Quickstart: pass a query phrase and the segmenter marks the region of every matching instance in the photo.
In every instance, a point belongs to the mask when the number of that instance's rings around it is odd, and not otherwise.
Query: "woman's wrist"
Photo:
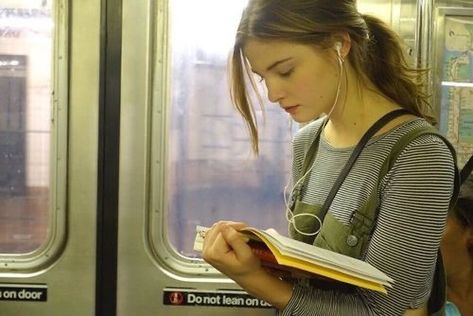
[[[236,277],[234,280],[250,294],[264,300],[273,306],[278,309],[284,309],[292,297],[293,288],[293,284],[283,280],[273,275],[263,268],[261,268],[253,273]]]

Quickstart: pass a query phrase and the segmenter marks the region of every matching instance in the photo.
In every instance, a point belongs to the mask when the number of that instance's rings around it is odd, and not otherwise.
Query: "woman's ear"
[[[337,55],[339,52],[339,56],[343,59],[348,55],[351,49],[351,38],[348,32],[337,32],[332,34],[331,38],[332,44],[333,42],[333,48],[337,51]]]

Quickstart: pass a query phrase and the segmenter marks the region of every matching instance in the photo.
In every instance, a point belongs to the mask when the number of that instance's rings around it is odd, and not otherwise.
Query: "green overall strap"
[[[434,128],[430,126],[421,126],[413,129],[397,140],[382,165],[378,175],[378,184],[372,192],[364,206],[354,212],[349,225],[343,224],[328,213],[325,219],[321,230],[314,242],[314,245],[356,258],[360,258],[369,244],[371,237],[376,226],[376,220],[379,210],[380,198],[378,189],[381,187],[381,183],[391,169],[401,153],[414,140],[420,136],[425,135],[434,135],[441,138],[448,147],[452,154],[455,165],[455,180],[450,207],[454,206],[459,190],[459,174],[456,165],[456,155],[452,145]],[[440,252],[438,252],[431,295],[428,301],[428,314],[438,316],[443,315],[446,298],[446,285],[444,269]]]
[[[433,127],[429,126],[430,127],[421,127],[414,130],[408,133],[399,139],[393,147],[387,160],[384,164],[380,173],[380,182],[391,168],[401,152],[403,151],[405,147],[418,137],[424,135],[434,135],[442,139],[449,149],[453,157],[455,169],[454,182],[454,188],[451,199],[450,203],[450,207],[454,206],[458,197],[460,186],[460,175],[459,170],[456,163],[456,152],[452,144]]]
[[[331,204],[344,180],[348,174],[358,157],[361,153],[365,146],[372,136],[389,122],[396,118],[407,114],[411,114],[411,112],[405,109],[397,109],[384,115],[373,124],[365,133],[357,144],[345,165],[338,176],[319,212],[319,218],[322,222]],[[312,165],[315,158],[320,136],[324,126],[325,126],[326,120],[325,120],[317,132],[316,136],[309,149],[305,157],[303,167],[303,176],[308,170],[310,165]],[[294,190],[294,198],[300,193],[303,184],[307,181],[307,177],[302,185]]]
[[[452,197],[450,201],[450,209],[454,206],[458,197],[460,186],[460,174],[457,167],[456,160],[456,153],[451,143],[434,128],[432,127],[421,127],[405,135],[394,145],[390,155],[388,163],[385,163],[381,172],[380,182],[389,171],[403,149],[415,139],[422,135],[435,135],[443,140],[452,154],[455,167],[454,186]],[[446,290],[446,280],[442,256],[439,249],[438,251],[434,277],[432,291],[428,303],[428,314],[432,316],[440,316],[445,314]]]

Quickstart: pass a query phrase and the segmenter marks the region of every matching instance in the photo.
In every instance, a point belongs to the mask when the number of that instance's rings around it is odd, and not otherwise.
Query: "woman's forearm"
[[[250,294],[264,300],[273,306],[278,309],[284,309],[288,303],[292,296],[293,288],[293,284],[286,281],[282,280],[263,269],[253,274],[235,278],[235,281],[241,286]]]

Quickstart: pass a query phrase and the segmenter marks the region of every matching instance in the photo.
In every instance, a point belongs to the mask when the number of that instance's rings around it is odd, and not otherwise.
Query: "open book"
[[[256,255],[260,258],[263,265],[287,271],[297,271],[317,277],[321,277],[354,285],[360,287],[385,293],[387,292],[385,287],[391,287],[392,279],[382,272],[365,261],[360,260],[283,236],[276,232],[274,229],[262,230],[252,227],[247,227],[239,232],[247,235],[249,239],[248,243]],[[194,250],[201,252],[205,235],[208,228],[200,226],[196,226],[196,238],[194,244]]]

